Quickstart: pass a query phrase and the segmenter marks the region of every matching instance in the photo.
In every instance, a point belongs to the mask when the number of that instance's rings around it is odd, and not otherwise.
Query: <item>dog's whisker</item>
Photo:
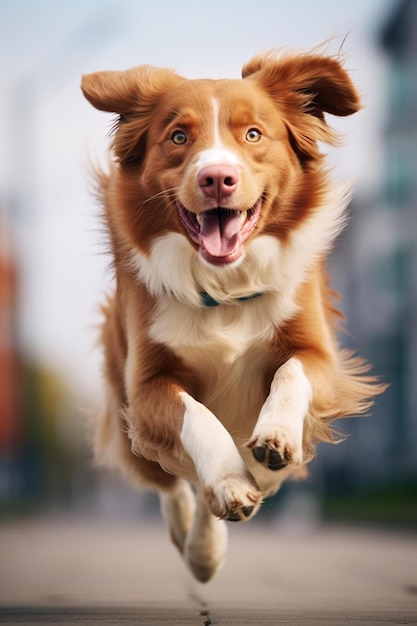
[[[164,201],[166,199],[170,202],[172,198],[172,194],[178,191],[180,187],[178,185],[177,187],[173,187],[162,190],[148,197],[144,200],[142,202],[140,206],[142,207],[148,203],[153,201],[161,197]]]

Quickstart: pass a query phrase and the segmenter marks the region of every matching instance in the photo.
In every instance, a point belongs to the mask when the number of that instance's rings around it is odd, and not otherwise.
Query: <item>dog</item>
[[[306,475],[305,465],[314,457],[316,442],[335,441],[330,424],[336,418],[365,413],[384,386],[369,373],[368,363],[338,345],[339,312],[326,273],[326,258],[345,222],[351,187],[332,183],[320,144],[337,144],[339,138],[327,123],[327,115],[348,116],[360,110],[360,97],[340,59],[315,51],[259,54],[243,67],[241,80],[187,80],[172,70],[145,65],[124,71],[102,71],[82,76],[82,92],[96,109],[115,114],[109,172],[96,171],[113,261],[116,288],[103,307],[104,319],[101,336],[104,353],[106,405],[96,424],[95,451],[98,460],[118,468],[137,484],[159,490],[161,507],[172,539],[196,579],[207,582],[224,563],[227,544],[227,521],[247,521],[256,514],[264,498],[275,493],[286,478]]]

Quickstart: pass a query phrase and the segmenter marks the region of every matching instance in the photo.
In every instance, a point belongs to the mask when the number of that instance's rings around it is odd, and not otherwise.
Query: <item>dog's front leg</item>
[[[294,467],[301,466],[303,462],[303,436],[304,420],[307,415],[312,395],[311,385],[304,371],[303,365],[299,359],[292,357],[277,370],[271,384],[270,393],[263,406],[251,437],[246,445],[251,449],[256,460],[270,470],[278,470],[290,464]]]
[[[184,449],[193,461],[207,502],[211,510],[217,517],[233,521],[246,520],[253,516],[258,509],[261,501],[261,495],[252,476],[246,470],[242,459],[229,433],[215,416],[202,404],[198,402],[187,393],[181,391],[180,396],[184,406],[184,414],[180,437]]]
[[[129,434],[134,452],[160,464],[165,470],[178,476],[191,480],[196,476],[211,512],[218,518],[234,521],[245,520],[253,516],[259,508],[262,496],[253,478],[246,469],[243,461],[230,435],[213,413],[178,386],[160,377],[140,386],[140,390],[136,390],[135,399],[130,405],[127,415],[129,426]]]

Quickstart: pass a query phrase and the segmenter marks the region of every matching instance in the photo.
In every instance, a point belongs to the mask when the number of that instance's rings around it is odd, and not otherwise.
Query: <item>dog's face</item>
[[[142,178],[145,188],[152,193],[167,191],[172,201],[169,206],[179,220],[176,227],[185,230],[193,245],[197,246],[203,258],[210,263],[218,265],[233,263],[243,256],[245,244],[256,228],[261,229],[276,198],[288,195],[288,188],[294,185],[296,173],[300,167],[288,143],[286,129],[277,109],[266,95],[253,84],[239,81],[190,81],[185,87],[179,86],[164,98],[150,124],[148,136],[148,155],[144,162]],[[156,181],[155,172],[160,172]]]
[[[258,233],[271,234],[282,239],[316,207],[325,191],[325,177],[321,166],[322,158],[318,146],[319,141],[333,143],[336,138],[325,122],[324,113],[347,116],[359,109],[359,99],[350,79],[336,60],[318,56],[299,55],[276,60],[268,56],[254,59],[243,70],[244,80],[185,80],[171,71],[144,66],[123,72],[102,72],[84,77],[83,90],[86,97],[98,108],[119,114],[114,140],[114,149],[119,165],[119,192],[124,198],[118,225],[142,252],[147,253],[154,238],[168,232],[182,233],[206,262],[216,266],[232,266],[244,258],[246,246]]]

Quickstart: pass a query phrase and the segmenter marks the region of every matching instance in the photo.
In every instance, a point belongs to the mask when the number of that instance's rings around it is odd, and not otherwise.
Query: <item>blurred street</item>
[[[0,527],[0,623],[61,624],[194,624],[198,625],[225,624],[417,624],[417,538],[412,535],[366,529],[322,527],[307,533],[284,532],[270,524],[254,523],[243,526],[229,525],[230,545],[226,566],[215,579],[206,585],[195,582],[186,570],[159,521],[106,523],[53,519],[35,521],[3,522]]]

